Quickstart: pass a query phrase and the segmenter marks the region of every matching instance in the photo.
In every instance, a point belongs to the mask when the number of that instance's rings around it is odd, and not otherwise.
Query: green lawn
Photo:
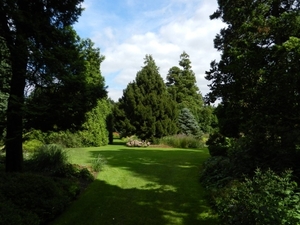
[[[56,225],[64,224],[71,225],[93,225],[97,224],[110,225],[114,224],[123,225],[138,225],[143,224],[147,225],[184,224],[217,224],[217,219],[211,213],[204,199],[204,189],[199,185],[198,177],[201,164],[209,155],[207,149],[198,150],[155,148],[130,148],[120,145],[111,145],[97,148],[91,148],[69,149],[69,154],[73,163],[83,164],[87,165],[95,157],[100,154],[107,159],[107,164],[97,178],[79,198],[67,210],[64,214],[51,224]]]

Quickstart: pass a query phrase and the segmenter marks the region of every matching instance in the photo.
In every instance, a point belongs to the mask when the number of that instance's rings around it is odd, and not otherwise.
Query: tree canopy
[[[85,113],[89,111],[96,106],[95,99],[100,99],[106,97],[107,94],[103,77],[101,76],[100,67],[101,62],[104,60],[104,56],[100,55],[100,51],[98,48],[94,48],[93,42],[89,39],[84,40],[79,38],[74,31],[69,30],[74,33],[74,43],[75,47],[71,53],[71,49],[67,49],[67,52],[63,52],[60,54],[67,54],[74,65],[73,69],[78,71],[72,74],[65,73],[59,74],[59,78],[50,74],[44,74],[51,79],[55,78],[56,82],[42,83],[33,83],[29,86],[33,90],[25,102],[26,107],[25,124],[27,128],[32,128],[44,131],[55,130],[53,131],[70,129],[71,130],[78,130],[85,121]]]
[[[198,109],[203,106],[203,101],[202,96],[196,83],[196,78],[195,74],[192,69],[191,62],[187,53],[183,52],[180,56],[179,67],[175,66],[170,69],[166,78],[167,82],[166,83],[167,89],[175,101],[177,102],[180,109],[185,108],[189,108],[194,114],[197,108]]]

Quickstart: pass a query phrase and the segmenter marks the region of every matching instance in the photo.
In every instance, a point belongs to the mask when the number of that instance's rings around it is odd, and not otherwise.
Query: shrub
[[[58,132],[51,132],[46,135],[45,139],[45,143],[50,144],[55,144],[60,145],[67,148],[83,147],[82,141],[83,143],[83,141],[79,133],[73,133],[69,131],[62,131]]]
[[[0,176],[0,225],[8,224],[29,225],[35,225],[44,224],[53,219],[64,210],[71,200],[75,198],[78,193],[79,187],[77,184],[69,180],[67,181],[31,174],[24,173],[22,174],[10,174],[2,173]]]
[[[33,140],[26,140],[23,144],[23,150],[27,152],[31,152],[31,153],[35,151],[36,149],[40,148],[43,144],[43,142],[39,140],[35,139],[31,139]]]
[[[139,138],[135,135],[131,135],[133,136],[122,137],[122,141],[126,143],[129,141],[134,140],[138,140]]]
[[[178,148],[192,148],[194,149],[201,148],[205,145],[199,139],[193,136],[181,135],[173,135],[175,136],[170,136],[164,137],[160,139],[160,143],[163,144],[173,147]]]
[[[219,133],[214,133],[213,135],[212,133],[206,143],[208,146],[209,152],[211,156],[227,156],[228,152],[227,152],[232,145],[231,140],[230,138],[226,137]]]
[[[77,177],[78,178],[88,181],[93,181],[95,178],[91,172],[86,168],[81,168],[83,169],[80,169],[78,174]]]
[[[208,158],[203,164],[202,173],[201,171],[200,178],[201,184],[207,189],[210,191],[221,188],[225,186],[231,181],[234,179],[231,175],[231,168],[230,159],[227,157],[220,156],[216,156],[214,157]]]
[[[218,213],[224,225],[225,224],[240,224],[251,225],[270,224],[291,225],[300,224],[300,202],[299,193],[296,192],[297,184],[292,181],[292,171],[286,171],[279,176],[270,170],[263,172],[259,169],[257,169],[253,178],[251,179],[247,178],[242,182],[234,182],[229,186],[225,190],[223,193],[215,198],[215,205]]]

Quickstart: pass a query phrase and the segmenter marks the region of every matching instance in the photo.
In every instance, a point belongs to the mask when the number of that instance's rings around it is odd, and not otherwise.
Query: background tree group
[[[196,78],[194,73],[191,69],[191,62],[187,53],[183,52],[180,57],[179,64],[183,69],[175,66],[170,69],[166,78],[167,82],[165,84],[162,78],[152,56],[146,54],[145,65],[137,74],[135,80],[127,86],[123,93],[123,95],[116,104],[114,109],[115,121],[115,128],[124,136],[136,135],[142,139],[152,140],[179,133],[187,135],[192,135],[198,138],[205,132],[211,131],[215,117],[213,113],[213,108],[204,105],[203,100],[196,83]]]
[[[219,122],[219,134],[212,135],[208,142],[212,157],[206,162],[201,179],[204,186],[215,191],[212,195],[217,196],[222,193],[222,198],[217,197],[212,199],[214,206],[218,211],[224,224],[251,224],[255,223],[264,224],[299,224],[299,195],[295,181],[299,182],[300,168],[299,164],[300,154],[299,150],[300,138],[300,72],[299,68],[300,54],[300,2],[293,0],[272,0],[226,1],[218,0],[219,6],[215,13],[211,15],[211,19],[221,19],[226,25],[215,38],[214,43],[217,50],[221,51],[221,60],[212,62],[210,71],[206,71],[206,79],[210,81],[210,93],[205,97],[206,101],[211,103],[219,99],[221,103],[216,110]]]

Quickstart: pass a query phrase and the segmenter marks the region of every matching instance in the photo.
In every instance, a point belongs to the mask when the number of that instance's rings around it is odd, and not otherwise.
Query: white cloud
[[[160,9],[152,8],[148,11],[136,12],[134,20],[130,20],[123,23],[117,19],[117,15],[111,16],[113,23],[105,25],[104,19],[98,19],[103,22],[96,23],[90,15],[85,24],[91,29],[92,36],[91,38],[102,51],[102,53],[106,58],[101,67],[102,74],[104,75],[108,86],[109,96],[114,100],[118,100],[122,95],[122,90],[126,88],[127,84],[135,79],[136,73],[140,70],[143,65],[145,54],[151,54],[154,58],[160,70],[161,77],[165,78],[169,69],[173,66],[178,66],[179,58],[180,54],[185,51],[189,54],[192,62],[192,68],[196,75],[198,85],[202,94],[208,93],[207,81],[204,79],[205,71],[209,70],[211,61],[219,58],[219,54],[213,47],[213,40],[215,36],[224,25],[219,21],[209,19],[209,15],[213,13],[217,8],[216,2],[209,0],[202,0],[201,2],[193,0],[174,0],[165,4]],[[127,4],[134,7],[135,0],[127,0]],[[149,3],[146,0],[143,4]],[[183,6],[185,8],[176,9]],[[120,19],[123,15],[119,15]],[[108,18],[109,16],[103,15]]]

